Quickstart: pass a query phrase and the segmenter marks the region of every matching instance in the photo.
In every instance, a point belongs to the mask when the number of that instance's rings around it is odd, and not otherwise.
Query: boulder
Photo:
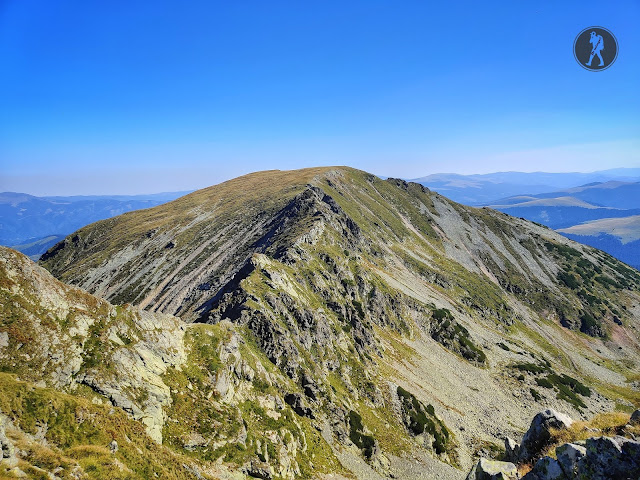
[[[111,452],[112,453],[116,453],[118,450],[118,444],[115,439],[111,441],[108,447]]]
[[[476,463],[468,475],[466,480],[517,480],[519,477],[516,466],[512,463],[508,462],[502,462],[484,458],[480,458],[477,464]]]
[[[629,423],[630,424],[634,426],[636,425],[640,425],[640,409],[636,409],[632,414]]]
[[[622,439],[619,444],[615,439],[608,437],[595,437],[586,440],[586,456],[578,463],[577,478],[582,479],[598,480],[637,479],[640,475],[640,466],[637,454],[640,450],[640,443],[626,439]]]
[[[617,444],[621,447],[622,454],[622,458],[619,464],[619,472],[629,478],[640,479],[640,441],[636,441],[623,437],[616,437],[615,440]]]
[[[556,448],[556,456],[559,464],[567,478],[574,478],[577,472],[578,464],[586,454],[586,448],[580,445],[571,443],[567,443]]]
[[[518,460],[520,448],[520,445],[510,438],[506,436],[505,441],[505,460],[508,462],[515,462]]]
[[[551,438],[550,431],[551,428],[558,429],[565,429],[571,426],[573,422],[571,418],[552,409],[548,409],[537,414],[532,421],[529,429],[525,434],[522,441],[519,452],[518,461],[522,463],[528,462],[537,457],[548,444]]]
[[[523,477],[523,480],[567,480],[567,478],[564,474],[562,469],[558,461],[550,457],[545,456],[539,459],[535,464],[532,470]]]

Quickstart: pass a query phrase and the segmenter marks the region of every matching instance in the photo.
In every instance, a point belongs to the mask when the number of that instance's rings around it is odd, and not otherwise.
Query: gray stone
[[[552,409],[548,409],[537,414],[532,421],[529,429],[525,434],[522,441],[519,454],[519,462],[527,462],[538,456],[550,440],[550,429],[565,429],[571,426],[573,422],[571,418]]]
[[[636,409],[632,414],[629,423],[632,425],[640,425],[640,409]]]
[[[116,453],[118,450],[118,442],[117,444],[116,440],[112,440],[108,447],[112,453]]]
[[[624,439],[626,440],[621,444],[621,449],[624,455],[634,459],[640,464],[640,442],[628,439]]]
[[[545,456],[539,459],[535,464],[532,470],[523,477],[523,480],[566,480],[567,477],[565,476],[561,467],[558,461],[550,457]]]
[[[15,467],[17,464],[17,458],[15,454],[15,449],[12,442],[6,435],[5,427],[6,419],[0,415],[0,461],[4,466],[11,467]]]
[[[569,478],[573,478],[577,472],[578,464],[582,458],[586,455],[586,448],[577,444],[567,443],[556,448],[556,455],[558,462],[564,473]]]
[[[515,462],[518,460],[520,448],[520,445],[510,438],[506,436],[505,441],[505,460],[509,462]]]
[[[246,468],[246,472],[248,476],[265,480],[271,480],[273,477],[273,469],[269,464],[255,460]]]
[[[613,438],[607,437],[595,437],[586,440],[586,455],[578,464],[577,478],[581,479],[600,480],[623,480],[628,478],[637,479],[637,471],[634,477],[633,459],[626,458],[620,446]]]
[[[480,458],[478,462],[467,476],[467,480],[517,480],[519,477],[516,466],[512,463],[508,462],[502,462],[484,458]]]
[[[189,464],[182,464],[183,468],[193,474],[197,480],[205,480],[197,466]]]
[[[19,478],[28,478],[28,476],[26,473],[16,466],[7,471],[12,477]]]

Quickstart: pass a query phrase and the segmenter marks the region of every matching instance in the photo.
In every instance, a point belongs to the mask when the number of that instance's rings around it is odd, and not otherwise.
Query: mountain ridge
[[[545,227],[486,208],[463,207],[417,184],[397,179],[382,180],[370,174],[343,166],[297,171],[261,172],[220,184],[144,212],[132,212],[82,228],[51,249],[39,262],[63,280],[79,285],[115,303],[132,302],[145,307],[148,315],[178,314],[186,323],[183,343],[187,361],[179,368],[169,366],[161,379],[169,388],[170,403],[163,408],[162,443],[177,453],[188,453],[205,466],[219,458],[227,467],[275,478],[294,478],[335,473],[363,478],[461,479],[483,449],[496,449],[505,435],[514,437],[527,430],[526,420],[548,405],[579,418],[619,407],[629,409],[640,404],[636,373],[640,360],[638,321],[640,317],[640,275],[604,253],[575,243]],[[95,332],[107,352],[139,347],[135,328],[122,345],[103,327]],[[88,376],[100,384],[110,377],[109,367]],[[135,403],[137,389],[123,396]]]

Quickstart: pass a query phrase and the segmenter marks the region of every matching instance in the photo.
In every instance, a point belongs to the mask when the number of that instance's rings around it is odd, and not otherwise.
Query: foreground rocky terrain
[[[640,442],[636,438],[640,432],[640,410],[635,410],[631,416],[618,413],[601,414],[587,422],[576,422],[569,417],[550,409],[539,413],[534,417],[520,444],[509,438],[505,438],[505,448],[504,461],[481,458],[468,474],[467,480],[497,479],[526,480],[633,480],[640,478]]]
[[[548,406],[582,419],[603,411],[631,411],[640,404],[639,273],[601,252],[572,242],[546,228],[487,209],[463,207],[416,184],[390,179],[385,181],[349,168],[320,168],[286,172],[259,172],[190,194],[166,205],[95,223],[74,233],[46,253],[39,263],[70,287],[14,251],[2,249],[0,360],[2,403],[6,435],[20,452],[16,469],[53,472],[60,477],[117,478],[258,478],[464,478],[480,456],[502,457],[504,437],[520,438],[534,415]],[[39,448],[47,449],[47,462],[39,459]]]

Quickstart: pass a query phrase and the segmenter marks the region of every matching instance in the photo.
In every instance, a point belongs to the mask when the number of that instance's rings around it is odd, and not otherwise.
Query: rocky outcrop
[[[5,466],[11,468],[17,466],[17,458],[15,454],[15,449],[13,444],[6,434],[6,418],[2,415],[0,415],[0,465]]]
[[[576,478],[588,478],[594,480],[632,479],[640,478],[640,442],[622,438],[597,437],[586,439],[586,454],[578,461]]]
[[[525,434],[519,447],[518,455],[517,459],[519,463],[524,463],[536,458],[548,444],[551,438],[550,429],[564,429],[570,427],[573,422],[571,418],[552,409],[548,409],[537,414],[532,421],[528,430]]]
[[[614,438],[608,437],[595,437],[586,439],[584,447],[579,445],[564,444],[556,448],[557,461],[550,457],[544,457],[538,460],[533,469],[522,480],[634,480],[640,477],[640,442],[621,437]]]
[[[284,399],[287,404],[290,405],[294,412],[300,416],[307,417],[311,419],[315,419],[312,409],[307,406],[303,396],[297,393],[290,393],[285,395]]]
[[[78,384],[86,385],[143,423],[148,433],[156,442],[161,443],[165,415],[164,410],[171,402],[170,390],[162,378],[169,367],[180,367],[187,357],[183,340],[186,327],[180,319],[168,315],[151,313],[129,306],[115,307],[76,288],[65,285],[52,278],[49,273],[20,254],[5,248],[0,248],[0,276],[4,277],[3,293],[8,301],[0,305],[0,312],[7,323],[1,337],[0,364],[5,370],[17,373],[21,378],[70,392],[75,391]]]
[[[142,311],[136,315],[136,329],[142,338],[134,344],[124,347],[116,348],[108,359],[110,368],[106,369],[98,367],[85,369],[75,377],[75,381],[86,385],[108,398],[114,405],[122,408],[144,424],[150,437],[158,443],[162,443],[162,429],[166,419],[165,408],[171,404],[171,394],[169,386],[165,384],[162,377],[169,367],[179,367],[186,361],[186,353],[183,342],[185,328],[175,318],[163,315],[155,315]]]
[[[569,428],[573,422],[569,417],[548,408],[535,416],[528,431],[524,435],[522,446],[517,445],[514,440],[507,438],[505,442],[505,459],[512,459],[514,463],[508,463],[492,461],[482,458],[469,474],[468,480],[483,478],[505,478],[498,475],[514,474],[512,478],[518,478],[516,465],[534,464],[522,480],[637,480],[640,476],[640,442],[632,439],[619,436],[614,437],[598,436],[574,443],[566,443],[555,447],[555,458],[551,456],[539,456],[543,449],[548,449],[551,438],[548,430]]]
[[[506,461],[511,462],[517,462],[519,458],[520,449],[520,445],[514,440],[512,438],[506,437],[504,442],[505,446],[505,452],[504,457]]]
[[[532,469],[524,478],[531,480],[566,480],[564,473],[558,461],[550,457],[542,457],[536,461]]]

